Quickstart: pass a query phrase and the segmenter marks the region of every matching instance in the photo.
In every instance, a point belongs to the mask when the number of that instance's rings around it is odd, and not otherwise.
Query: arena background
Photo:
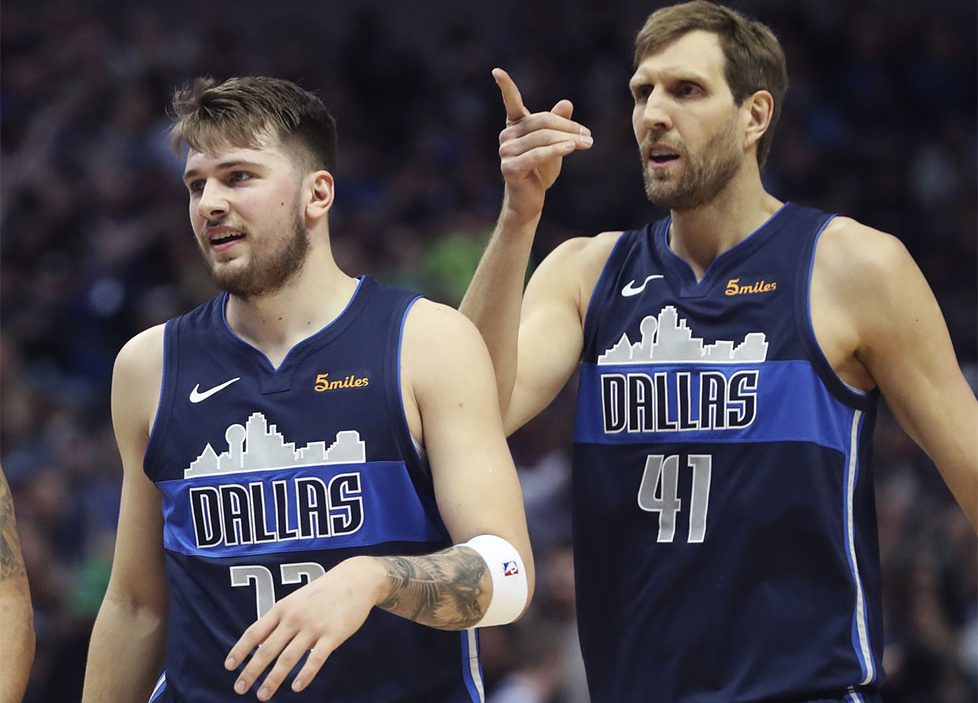
[[[28,703],[78,701],[90,629],[108,576],[118,507],[120,466],[109,423],[109,383],[114,354],[133,333],[195,306],[214,292],[190,235],[180,164],[167,150],[164,113],[172,87],[195,75],[269,74],[292,79],[322,96],[339,120],[338,198],[331,220],[333,244],[344,270],[415,288],[435,299],[457,305],[492,226],[502,193],[496,149],[504,114],[489,69],[503,65],[516,78],[531,109],[543,109],[564,96],[575,101],[575,116],[593,130],[596,147],[571,158],[549,198],[535,249],[537,260],[568,236],[636,226],[660,215],[645,200],[630,125],[631,42],[645,15],[661,3],[617,0],[454,2],[66,2],[4,0],[0,18],[0,125],[2,132],[0,359],[0,458],[11,482],[34,601],[38,644]],[[764,180],[773,194],[844,213],[901,237],[912,252],[939,298],[963,367],[974,385],[976,350],[976,10],[974,0],[760,0],[735,4],[772,26],[785,44],[792,84]],[[933,466],[884,412],[877,431],[876,474],[885,591],[887,702],[973,703],[976,699],[978,640],[976,538]],[[525,490],[539,573],[536,602],[523,624],[482,633],[489,700],[577,703],[586,700],[574,633],[566,485],[573,393],[566,390],[547,412],[511,440]]]

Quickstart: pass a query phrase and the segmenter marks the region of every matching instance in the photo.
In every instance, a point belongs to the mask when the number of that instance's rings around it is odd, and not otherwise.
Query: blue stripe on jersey
[[[432,542],[444,539],[444,534],[423,507],[403,461],[372,462],[251,471],[156,482],[163,494],[164,548],[182,554],[217,558],[261,554],[361,547],[386,542]]]
[[[462,661],[463,670],[462,674],[465,685],[474,703],[484,703],[484,689],[478,647],[478,639],[477,630],[473,628],[461,631]]]
[[[595,444],[629,444],[679,442],[765,442],[806,441],[845,453],[850,443],[851,409],[843,405],[831,394],[807,359],[746,364],[706,365],[630,364],[600,365],[582,363],[574,442]]]
[[[853,580],[855,595],[855,601],[852,622],[852,643],[861,667],[863,678],[859,685],[865,685],[876,679],[876,672],[869,637],[868,619],[864,596],[864,590],[855,549],[853,499],[859,468],[858,455],[859,439],[863,421],[863,413],[857,410],[853,412],[851,423],[851,434],[844,471],[845,487],[843,512],[845,524],[845,533],[846,555]]]
[[[153,703],[161,697],[166,688],[166,675],[165,670],[160,676],[155,684],[148,703]]]

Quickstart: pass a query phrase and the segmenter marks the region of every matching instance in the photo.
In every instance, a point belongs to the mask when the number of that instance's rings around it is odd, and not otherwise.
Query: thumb
[[[574,107],[571,101],[566,99],[562,99],[556,103],[551,112],[561,117],[570,119],[572,115]]]

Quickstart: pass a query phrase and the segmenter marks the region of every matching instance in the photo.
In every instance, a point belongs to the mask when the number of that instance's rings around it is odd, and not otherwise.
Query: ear
[[[321,170],[308,175],[306,180],[308,197],[305,209],[306,217],[316,220],[326,217],[333,203],[335,192],[335,186],[333,178],[330,172]]]
[[[774,99],[770,92],[762,89],[754,93],[743,102],[747,121],[744,136],[744,147],[749,148],[756,145],[769,128],[774,112]]]

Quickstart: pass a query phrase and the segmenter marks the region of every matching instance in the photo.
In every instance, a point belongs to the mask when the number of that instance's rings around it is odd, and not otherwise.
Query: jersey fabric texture
[[[719,256],[698,283],[691,268],[668,248],[669,218],[620,236],[597,283],[587,312],[576,417],[573,473],[575,562],[580,636],[594,703],[742,703],[759,701],[863,700],[880,686],[882,649],[879,562],[873,487],[869,467],[877,394],[860,392],[841,383],[817,345],[809,312],[809,288],[815,243],[831,216],[789,202],[741,243]]]
[[[162,492],[169,616],[165,670],[151,700],[177,703],[239,701],[232,689],[238,672],[226,672],[222,661],[244,630],[273,604],[352,555],[428,554],[452,544],[437,508],[430,473],[408,430],[401,399],[399,361],[403,323],[416,296],[363,277],[346,309],[329,325],[294,347],[276,369],[263,354],[233,334],[225,319],[226,296],[220,296],[165,325],[163,391],[145,459],[145,471]],[[289,688],[297,667],[278,690],[274,700],[343,703],[479,701],[483,698],[476,631],[446,632],[426,627],[374,608],[361,629],[335,651],[306,690],[296,695]]]

